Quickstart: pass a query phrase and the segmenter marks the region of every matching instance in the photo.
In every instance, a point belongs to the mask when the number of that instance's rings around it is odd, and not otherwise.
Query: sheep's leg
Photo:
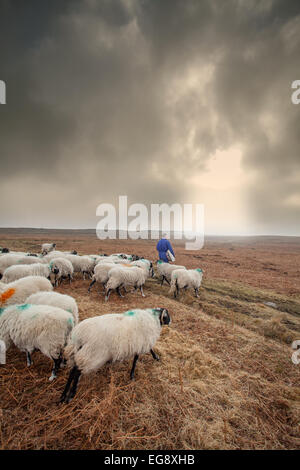
[[[32,364],[33,363],[30,352],[27,351],[26,353],[27,361],[27,365],[29,368]]]
[[[93,280],[90,284],[88,290],[89,293],[91,289],[91,288],[96,282],[96,280]]]
[[[70,285],[71,283],[71,276],[72,275],[68,274],[69,282]]]
[[[161,287],[163,284],[164,280],[164,276],[162,276],[161,281]]]
[[[134,374],[136,365],[139,355],[136,354],[134,357],[132,368],[130,374],[130,379],[132,380],[134,378]]]
[[[103,284],[102,282],[103,292],[105,294],[106,285],[105,281]],[[99,289],[99,293],[101,294],[101,289]]]
[[[73,399],[76,394],[77,390],[78,382],[81,375],[81,371],[76,366],[72,369],[75,369],[73,379],[73,383],[71,388],[66,399],[67,404],[68,403]]]
[[[57,372],[59,371],[61,363],[63,360],[61,353],[57,359],[54,359],[53,357],[54,364],[51,375],[49,379],[49,381],[53,381],[57,376]]]
[[[159,361],[160,359],[158,355],[151,349],[150,350],[150,351],[154,360]]]
[[[163,275],[162,282],[161,281],[161,286],[163,285],[164,279],[168,284],[170,287],[170,282],[169,281],[166,277],[166,276]]]
[[[117,292],[119,296],[123,298],[124,296],[121,294],[120,289],[121,286],[118,286],[116,289]]]
[[[143,287],[141,284],[140,288],[140,292],[141,290],[142,297],[145,297],[145,295],[143,291]]]
[[[195,295],[198,299],[199,295],[199,289],[197,288],[195,288]]]
[[[111,289],[108,289],[105,297],[105,301],[108,301],[111,291]]]
[[[62,403],[66,401],[66,398],[69,390],[74,378],[75,372],[77,370],[77,366],[74,366],[71,370],[69,374],[69,376],[65,387],[60,399],[60,403]]]

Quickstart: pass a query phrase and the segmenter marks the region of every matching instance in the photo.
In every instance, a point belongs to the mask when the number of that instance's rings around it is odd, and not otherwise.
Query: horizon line
[[[263,234],[234,234],[222,233],[224,234],[209,233],[205,234],[204,232],[204,237],[291,237],[295,238],[300,237],[300,232],[298,235],[284,234],[273,234],[269,233]],[[48,227],[1,227],[0,225],[0,230],[36,230],[45,231],[49,230],[58,231],[94,231],[96,236],[96,228],[70,228]],[[117,233],[121,231],[131,233],[136,233],[136,231],[128,230],[116,229]],[[184,234],[184,231],[181,232],[172,230],[169,232],[172,234],[176,233],[180,233]],[[141,232],[151,232],[151,229],[147,230],[141,230]],[[159,233],[163,232],[163,230],[158,230]],[[100,241],[106,241],[105,240]]]

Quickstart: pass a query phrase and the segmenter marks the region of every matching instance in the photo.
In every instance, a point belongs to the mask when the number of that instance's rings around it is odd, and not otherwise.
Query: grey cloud
[[[0,142],[1,174],[0,197],[11,201],[11,207],[2,211],[2,226],[13,219],[13,213],[18,214],[17,204],[23,204],[13,193],[14,184],[20,185],[25,199],[32,204],[29,217],[34,225],[51,213],[56,203],[56,213],[50,219],[59,224],[69,212],[70,221],[75,227],[76,214],[82,226],[91,225],[96,205],[103,201],[114,200],[120,194],[127,194],[132,202],[184,202],[189,190],[187,180],[194,172],[204,170],[208,161],[217,149],[226,149],[238,143],[243,149],[243,164],[245,171],[256,172],[256,183],[244,188],[253,224],[263,224],[267,231],[278,230],[281,213],[287,231],[295,232],[297,225],[294,221],[300,214],[300,207],[283,202],[299,190],[293,183],[293,175],[299,171],[299,109],[290,102],[290,83],[297,78],[300,48],[296,35],[300,6],[291,1],[213,1],[145,0],[101,1],[86,0],[85,2],[52,1],[46,8],[41,2],[2,2],[0,16],[0,41],[6,44],[2,57],[2,78],[7,82],[8,104],[0,109]],[[184,87],[184,79],[191,69],[201,69],[211,65],[211,78],[199,89]],[[44,196],[33,198],[35,188],[25,183],[30,175],[45,183]],[[170,101],[170,94],[173,89],[174,99]]]

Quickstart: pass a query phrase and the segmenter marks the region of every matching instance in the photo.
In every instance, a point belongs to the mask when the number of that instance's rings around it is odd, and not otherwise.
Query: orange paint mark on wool
[[[10,288],[0,295],[0,299],[1,305],[5,303],[6,301],[14,295],[15,291],[15,289],[14,288]]]

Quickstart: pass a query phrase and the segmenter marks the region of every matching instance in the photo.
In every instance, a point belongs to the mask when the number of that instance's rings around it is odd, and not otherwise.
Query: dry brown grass
[[[81,319],[109,312],[121,312],[133,307],[164,306],[171,312],[172,324],[164,328],[156,349],[162,358],[158,364],[150,355],[143,356],[137,365],[135,381],[129,381],[130,364],[126,362],[106,366],[95,374],[81,378],[76,398],[69,405],[57,405],[69,371],[63,369],[55,383],[50,383],[48,379],[51,367],[50,361],[39,353],[33,354],[34,366],[27,369],[24,354],[13,348],[7,353],[7,366],[1,366],[0,411],[0,445],[2,449],[269,449],[300,449],[300,367],[292,364],[288,333],[293,338],[297,337],[299,324],[298,297],[254,288],[245,275],[243,284],[217,280],[207,274],[199,300],[194,299],[190,293],[182,294],[178,302],[170,297],[167,288],[162,288],[154,281],[147,281],[145,300],[138,294],[130,293],[122,300],[113,294],[109,303],[105,304],[96,289],[89,296],[87,289],[89,282],[78,279],[71,285],[63,285],[57,290],[73,295],[78,302]],[[62,248],[73,248],[74,244],[86,253],[99,251],[86,239],[78,240],[75,236],[73,242],[66,238],[57,245]],[[13,248],[21,249],[36,243],[29,239],[24,241],[14,240]],[[277,302],[281,310],[274,310],[262,304],[263,299]],[[116,245],[106,251],[132,251],[132,246],[122,249]],[[142,253],[146,246],[137,244],[135,251]]]

